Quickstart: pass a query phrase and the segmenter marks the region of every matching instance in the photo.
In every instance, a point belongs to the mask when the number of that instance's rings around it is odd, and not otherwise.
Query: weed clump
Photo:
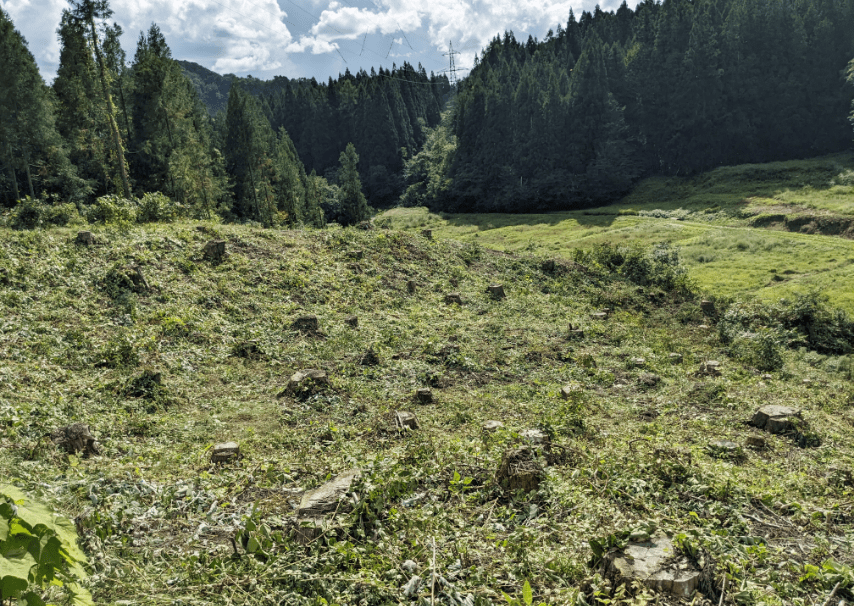
[[[128,381],[122,390],[122,395],[126,397],[137,398],[144,400],[148,403],[147,408],[148,412],[154,412],[159,409],[166,410],[172,403],[172,399],[169,391],[162,379],[162,373],[151,368],[145,368],[141,373]]]

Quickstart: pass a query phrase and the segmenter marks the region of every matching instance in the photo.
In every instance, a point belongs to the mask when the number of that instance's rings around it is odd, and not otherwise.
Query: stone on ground
[[[512,491],[521,490],[525,492],[536,490],[542,481],[544,473],[533,449],[529,445],[509,450],[505,452],[496,475],[497,481],[505,490]]]
[[[759,409],[753,416],[751,423],[754,426],[767,431],[773,434],[779,434],[788,432],[796,429],[796,425],[802,421],[801,412],[790,407],[779,405],[768,405]]]
[[[70,454],[82,453],[87,456],[100,454],[100,446],[96,440],[91,434],[88,425],[80,423],[75,423],[58,429],[51,434],[51,439],[58,447],[62,448]]]
[[[433,396],[432,391],[428,388],[418,388],[415,393],[415,399],[418,403],[423,404],[429,404],[433,402]]]
[[[666,537],[655,537],[647,542],[630,544],[620,553],[614,556],[609,565],[609,572],[619,580],[628,584],[638,581],[657,591],[685,599],[691,596],[700,584],[701,574],[688,559],[678,554],[672,541]]]
[[[217,444],[211,449],[211,463],[221,463],[237,457],[239,456],[239,445],[235,442],[228,442]]]

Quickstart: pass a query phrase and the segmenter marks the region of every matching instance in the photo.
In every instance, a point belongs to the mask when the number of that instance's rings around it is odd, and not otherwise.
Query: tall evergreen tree
[[[115,107],[113,103],[110,87],[110,80],[98,29],[98,23],[112,16],[113,12],[110,8],[108,0],[68,0],[71,6],[70,14],[72,18],[80,24],[87,27],[87,31],[91,45],[95,55],[103,97],[106,104],[106,114],[113,142],[115,154],[115,160],[121,179],[124,196],[131,197],[131,190],[127,170],[122,139],[117,123]]]
[[[84,184],[77,176],[55,124],[55,111],[49,89],[42,80],[33,56],[28,49],[25,40],[15,28],[8,15],[0,8],[0,75],[0,155],[1,173],[5,178],[6,200],[18,200],[22,194],[19,181],[24,184],[23,192],[34,197],[46,190],[72,198],[84,191]]]
[[[338,175],[338,182],[341,189],[340,206],[340,212],[344,225],[352,225],[365,220],[369,218],[369,211],[366,198],[363,193],[357,165],[359,161],[359,157],[353,144],[349,142],[347,146],[341,153],[339,158],[341,166]]]

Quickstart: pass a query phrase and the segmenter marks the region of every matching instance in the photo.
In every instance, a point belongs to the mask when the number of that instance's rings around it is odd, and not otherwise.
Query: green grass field
[[[854,241],[838,237],[750,227],[751,218],[766,213],[791,216],[815,213],[842,217],[854,213],[854,154],[839,154],[818,159],[721,168],[693,178],[654,178],[643,181],[620,203],[607,207],[560,213],[519,215],[433,214],[422,208],[398,208],[386,212],[376,219],[379,224],[412,231],[430,227],[436,237],[457,239],[504,251],[528,251],[570,258],[575,248],[589,248],[604,242],[646,245],[668,241],[679,248],[683,260],[701,289],[725,296],[750,295],[769,301],[813,290],[825,293],[835,305],[854,313]]]

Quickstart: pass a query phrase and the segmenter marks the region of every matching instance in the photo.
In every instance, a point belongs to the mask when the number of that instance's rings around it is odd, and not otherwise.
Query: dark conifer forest
[[[540,39],[517,40],[511,31],[495,38],[481,53],[472,72],[457,84],[407,63],[389,70],[348,72],[326,82],[281,76],[269,81],[219,74],[174,58],[157,25],[140,34],[133,58],[126,57],[119,42],[122,32],[105,0],[71,0],[57,32],[62,50],[56,79],[46,85],[25,42],[6,13],[0,11],[0,201],[8,207],[26,196],[52,204],[73,203],[80,208],[107,194],[127,198],[160,191],[192,215],[275,224],[323,225],[325,221],[356,222],[367,217],[370,209],[359,201],[354,182],[373,207],[424,204],[444,211],[523,212],[578,208],[615,200],[642,176],[691,174],[722,165],[808,157],[851,148],[854,113],[854,0],[645,0],[633,10],[625,3],[617,10],[573,14]]]

